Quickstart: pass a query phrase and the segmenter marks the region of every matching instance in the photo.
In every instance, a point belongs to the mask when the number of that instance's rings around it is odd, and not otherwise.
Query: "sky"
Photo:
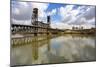
[[[96,22],[95,9],[96,9],[95,6],[91,5],[92,6],[88,5],[81,5],[69,4],[53,3],[47,3],[31,2],[27,2],[15,1],[11,1],[11,23],[16,24],[25,24],[30,25],[31,23],[32,12],[33,8],[37,8],[39,9],[38,13],[39,17],[38,16],[39,21],[44,21],[42,22],[47,23],[46,20],[47,20],[47,16],[50,15],[51,17],[51,25],[49,25],[53,28],[64,29],[71,29],[73,26],[78,27],[84,26],[82,27],[87,28],[95,27]]]

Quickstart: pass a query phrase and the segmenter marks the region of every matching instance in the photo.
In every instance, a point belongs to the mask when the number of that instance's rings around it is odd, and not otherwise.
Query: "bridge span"
[[[51,20],[50,16],[47,16],[47,23],[43,23],[43,21],[38,21],[38,8],[34,8],[33,10],[31,24],[30,25],[20,24],[11,24],[11,29],[12,35],[17,34],[23,34],[21,35],[30,34],[34,34],[34,36],[48,34],[57,34],[63,32],[63,30],[58,29],[54,29],[50,27],[51,21]]]

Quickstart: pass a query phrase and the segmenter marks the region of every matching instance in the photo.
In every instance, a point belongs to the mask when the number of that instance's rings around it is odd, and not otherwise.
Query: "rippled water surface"
[[[57,37],[50,39],[44,40],[36,42],[29,43],[17,46],[11,47],[11,65],[23,65],[38,64],[53,63],[73,62],[80,61],[95,61],[96,59],[96,55],[95,40],[95,36],[91,35],[65,35]]]

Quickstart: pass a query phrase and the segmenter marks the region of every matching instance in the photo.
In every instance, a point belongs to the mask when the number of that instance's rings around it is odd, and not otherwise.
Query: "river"
[[[65,35],[56,37],[49,39],[49,38],[46,40],[35,42],[28,43],[24,45],[12,47],[11,45],[11,65],[25,65],[40,64],[47,64],[51,63],[49,64],[56,63],[63,63],[67,62],[65,63],[74,62],[89,61],[95,61],[96,59],[96,49],[95,45],[96,47],[95,43],[96,45],[95,40],[96,42],[95,37],[94,35],[87,35],[71,34],[67,34]]]

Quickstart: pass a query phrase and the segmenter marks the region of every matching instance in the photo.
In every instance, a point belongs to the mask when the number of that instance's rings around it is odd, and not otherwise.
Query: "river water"
[[[78,35],[74,34],[72,35],[66,34],[68,35],[65,35],[49,39],[36,42],[29,43],[13,47],[11,45],[11,65],[25,65],[40,64],[47,64],[51,63],[49,64],[56,63],[62,63],[67,62],[65,63],[74,62],[89,61],[95,61],[96,59],[96,53],[95,36],[93,35],[82,35],[76,34]]]

